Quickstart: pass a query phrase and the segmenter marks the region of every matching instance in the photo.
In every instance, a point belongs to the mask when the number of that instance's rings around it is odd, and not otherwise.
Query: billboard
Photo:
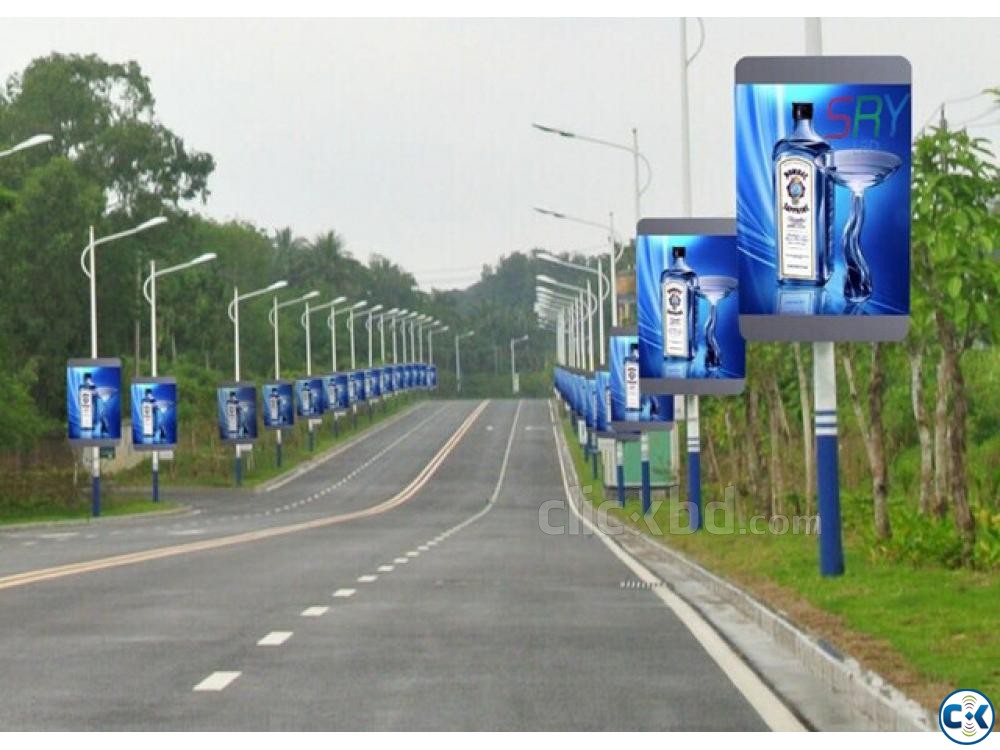
[[[364,370],[356,370],[349,373],[352,396],[352,402],[363,402],[367,400],[367,395],[365,387],[366,381]]]
[[[595,374],[595,380],[597,404],[595,428],[600,437],[614,437],[611,426],[611,393],[610,374],[608,370],[598,370]]]
[[[647,394],[642,391],[639,368],[639,340],[635,329],[613,328],[610,334],[608,351],[611,392],[611,427],[617,432],[633,432],[671,429],[673,421],[673,395]]]
[[[366,391],[370,398],[378,400],[382,394],[382,386],[381,371],[378,367],[366,370],[366,380],[367,378]]]
[[[735,69],[735,100],[737,235],[740,263],[740,327],[747,340],[858,341],[901,340],[909,326],[910,296],[911,69],[905,57],[753,57],[740,60]]]
[[[224,383],[217,390],[217,418],[220,439],[225,442],[236,443],[251,443],[257,438],[256,395],[255,385],[250,381]]]
[[[263,421],[266,429],[280,429],[291,427],[294,423],[295,412],[294,405],[295,396],[293,392],[293,382],[284,380],[267,382],[261,388],[261,397],[263,412]]]
[[[321,418],[326,408],[323,378],[306,378],[295,380],[295,393],[296,413],[302,418]]]
[[[112,446],[121,439],[121,364],[118,358],[99,358],[95,359],[70,359],[67,365],[67,434],[70,441],[79,446]]]
[[[130,388],[132,441],[134,449],[138,451],[170,450],[177,445],[177,387],[175,377],[150,377],[133,380]]]
[[[334,376],[336,384],[337,394],[337,409],[343,411],[349,409],[353,400],[351,396],[352,388],[349,373],[338,373]]]
[[[643,392],[663,394],[734,394],[743,391],[745,377],[745,342],[739,330],[739,265],[735,234],[735,222],[731,219],[645,219],[640,221],[637,234],[636,275],[640,374]]]
[[[395,392],[403,390],[403,375],[402,368],[399,364],[392,367],[392,378],[393,384],[391,389]]]
[[[430,389],[436,389],[438,384],[438,373],[436,365],[429,365],[427,373],[427,387]]]
[[[334,411],[341,409],[336,372],[322,376],[322,380],[324,392],[324,405],[326,410]]]
[[[391,366],[384,366],[378,370],[381,383],[381,392],[385,395],[391,395],[393,391],[392,382],[392,370]]]

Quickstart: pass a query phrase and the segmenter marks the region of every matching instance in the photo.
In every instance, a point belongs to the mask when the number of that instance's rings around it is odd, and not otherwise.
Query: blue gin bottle
[[[236,396],[236,392],[231,390],[225,404],[225,414],[226,428],[229,439],[237,439],[240,435],[240,414],[239,401]]]
[[[89,437],[93,433],[95,425],[95,421],[97,394],[97,390],[91,373],[85,373],[83,377],[83,381],[78,389],[79,423],[81,433],[85,433]]]
[[[640,380],[638,348],[638,343],[631,343],[629,354],[625,357],[624,368],[625,392],[625,404],[626,414],[635,415],[640,411],[641,405]]]
[[[672,250],[672,263],[662,272],[660,281],[663,336],[663,356],[668,359],[693,360],[696,350],[697,300],[698,277],[696,273],[686,262],[686,248],[674,246]]]
[[[816,159],[832,149],[813,128],[813,103],[798,102],[792,104],[793,133],[775,143],[772,154],[774,192],[775,228],[777,280],[781,283],[823,285],[829,280],[832,270],[834,207],[833,183],[816,164]]]
[[[144,396],[140,405],[140,411],[143,443],[153,443],[156,435],[156,401],[151,388],[146,388]]]

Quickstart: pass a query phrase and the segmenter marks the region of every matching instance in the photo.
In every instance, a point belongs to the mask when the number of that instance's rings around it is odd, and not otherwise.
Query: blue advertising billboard
[[[640,221],[637,234],[636,275],[640,374],[643,392],[663,394],[734,394],[743,391],[745,376],[745,343],[739,329],[739,264],[733,219],[645,219]]]
[[[261,399],[263,411],[263,421],[266,429],[281,429],[293,426],[295,417],[295,398],[292,381],[269,381],[261,387]]]
[[[225,442],[234,443],[252,443],[257,437],[256,398],[255,383],[243,381],[223,383],[217,390],[217,418],[220,439]]]
[[[740,326],[747,340],[884,341],[903,339],[908,328],[910,308],[911,69],[903,57],[785,57],[742,59],[736,66],[735,100],[737,235],[740,263]]]
[[[133,380],[130,386],[132,443],[135,450],[142,451],[169,450],[177,445],[177,387],[175,377],[150,377]]]
[[[324,405],[326,410],[335,411],[341,409],[336,373],[322,376],[322,380],[324,391]]]
[[[316,377],[295,380],[295,391],[296,413],[302,418],[321,418],[326,408],[323,379]]]
[[[392,368],[393,390],[394,392],[403,390],[404,385],[403,382],[403,373],[401,365],[394,365]]]
[[[378,400],[382,394],[382,385],[381,370],[376,368],[366,370],[366,381],[367,379],[366,390],[370,398]]]
[[[438,382],[438,373],[436,365],[429,365],[427,373],[427,387],[432,390],[437,388]]]
[[[640,371],[639,339],[634,329],[616,328],[611,330],[608,350],[611,393],[611,427],[617,432],[649,431],[671,429],[673,421],[673,396],[668,395],[644,393],[641,386]]]
[[[69,441],[81,446],[112,446],[121,439],[121,364],[118,358],[99,358],[95,359],[70,359],[67,365],[67,432]]]
[[[367,400],[367,395],[365,387],[366,381],[364,370],[357,370],[350,373],[350,380],[352,392],[352,398],[354,402],[363,402]]]
[[[381,383],[381,391],[383,395],[391,395],[393,391],[391,366],[384,366],[378,370]]]
[[[595,428],[600,437],[614,437],[611,426],[611,393],[610,374],[608,370],[598,370],[595,374],[597,405]]]
[[[352,393],[352,386],[349,373],[340,372],[335,375],[335,379],[337,391],[337,409],[343,411],[349,409],[353,402]]]

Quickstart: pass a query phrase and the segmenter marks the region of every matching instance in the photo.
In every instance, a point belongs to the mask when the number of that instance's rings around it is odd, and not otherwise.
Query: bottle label
[[[238,416],[237,405],[233,403],[228,404],[226,409],[227,429],[229,433],[236,433],[238,428]]]
[[[142,421],[142,431],[143,437],[153,438],[154,430],[154,403],[146,401],[142,405],[141,413]]]
[[[269,404],[270,420],[272,425],[278,424],[280,417],[279,402],[278,398],[272,396],[269,399]]]
[[[797,157],[786,157],[777,162],[776,184],[779,277],[789,279],[816,280],[815,258],[814,211],[815,166],[807,160]]]
[[[664,333],[664,352],[666,356],[687,357],[689,353],[688,328],[688,287],[684,282],[675,280],[668,280],[663,285],[662,293],[663,297],[662,310]]]
[[[312,405],[311,390],[305,388],[302,392],[302,402],[303,412],[307,414],[311,413],[312,409]]]
[[[626,410],[639,410],[641,406],[641,400],[639,380],[639,367],[637,362],[631,361],[625,363]]]
[[[611,390],[608,386],[605,389],[605,417],[606,421],[612,421],[612,413]]]
[[[80,424],[81,429],[86,430],[93,430],[93,395],[90,389],[85,388],[79,392]]]
[[[335,407],[338,403],[336,391],[336,386],[331,384],[327,388],[327,395],[329,403],[331,408]]]

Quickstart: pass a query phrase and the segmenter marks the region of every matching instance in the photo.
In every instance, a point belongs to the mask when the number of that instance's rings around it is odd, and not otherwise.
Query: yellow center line
[[[44,581],[192,553],[222,548],[324,527],[382,514],[399,506],[411,499],[430,479],[444,461],[451,453],[487,406],[490,401],[484,400],[466,418],[456,431],[410,483],[395,495],[373,506],[359,510],[287,525],[252,531],[216,538],[152,549],[24,572],[0,578],[0,590],[23,586]]]

